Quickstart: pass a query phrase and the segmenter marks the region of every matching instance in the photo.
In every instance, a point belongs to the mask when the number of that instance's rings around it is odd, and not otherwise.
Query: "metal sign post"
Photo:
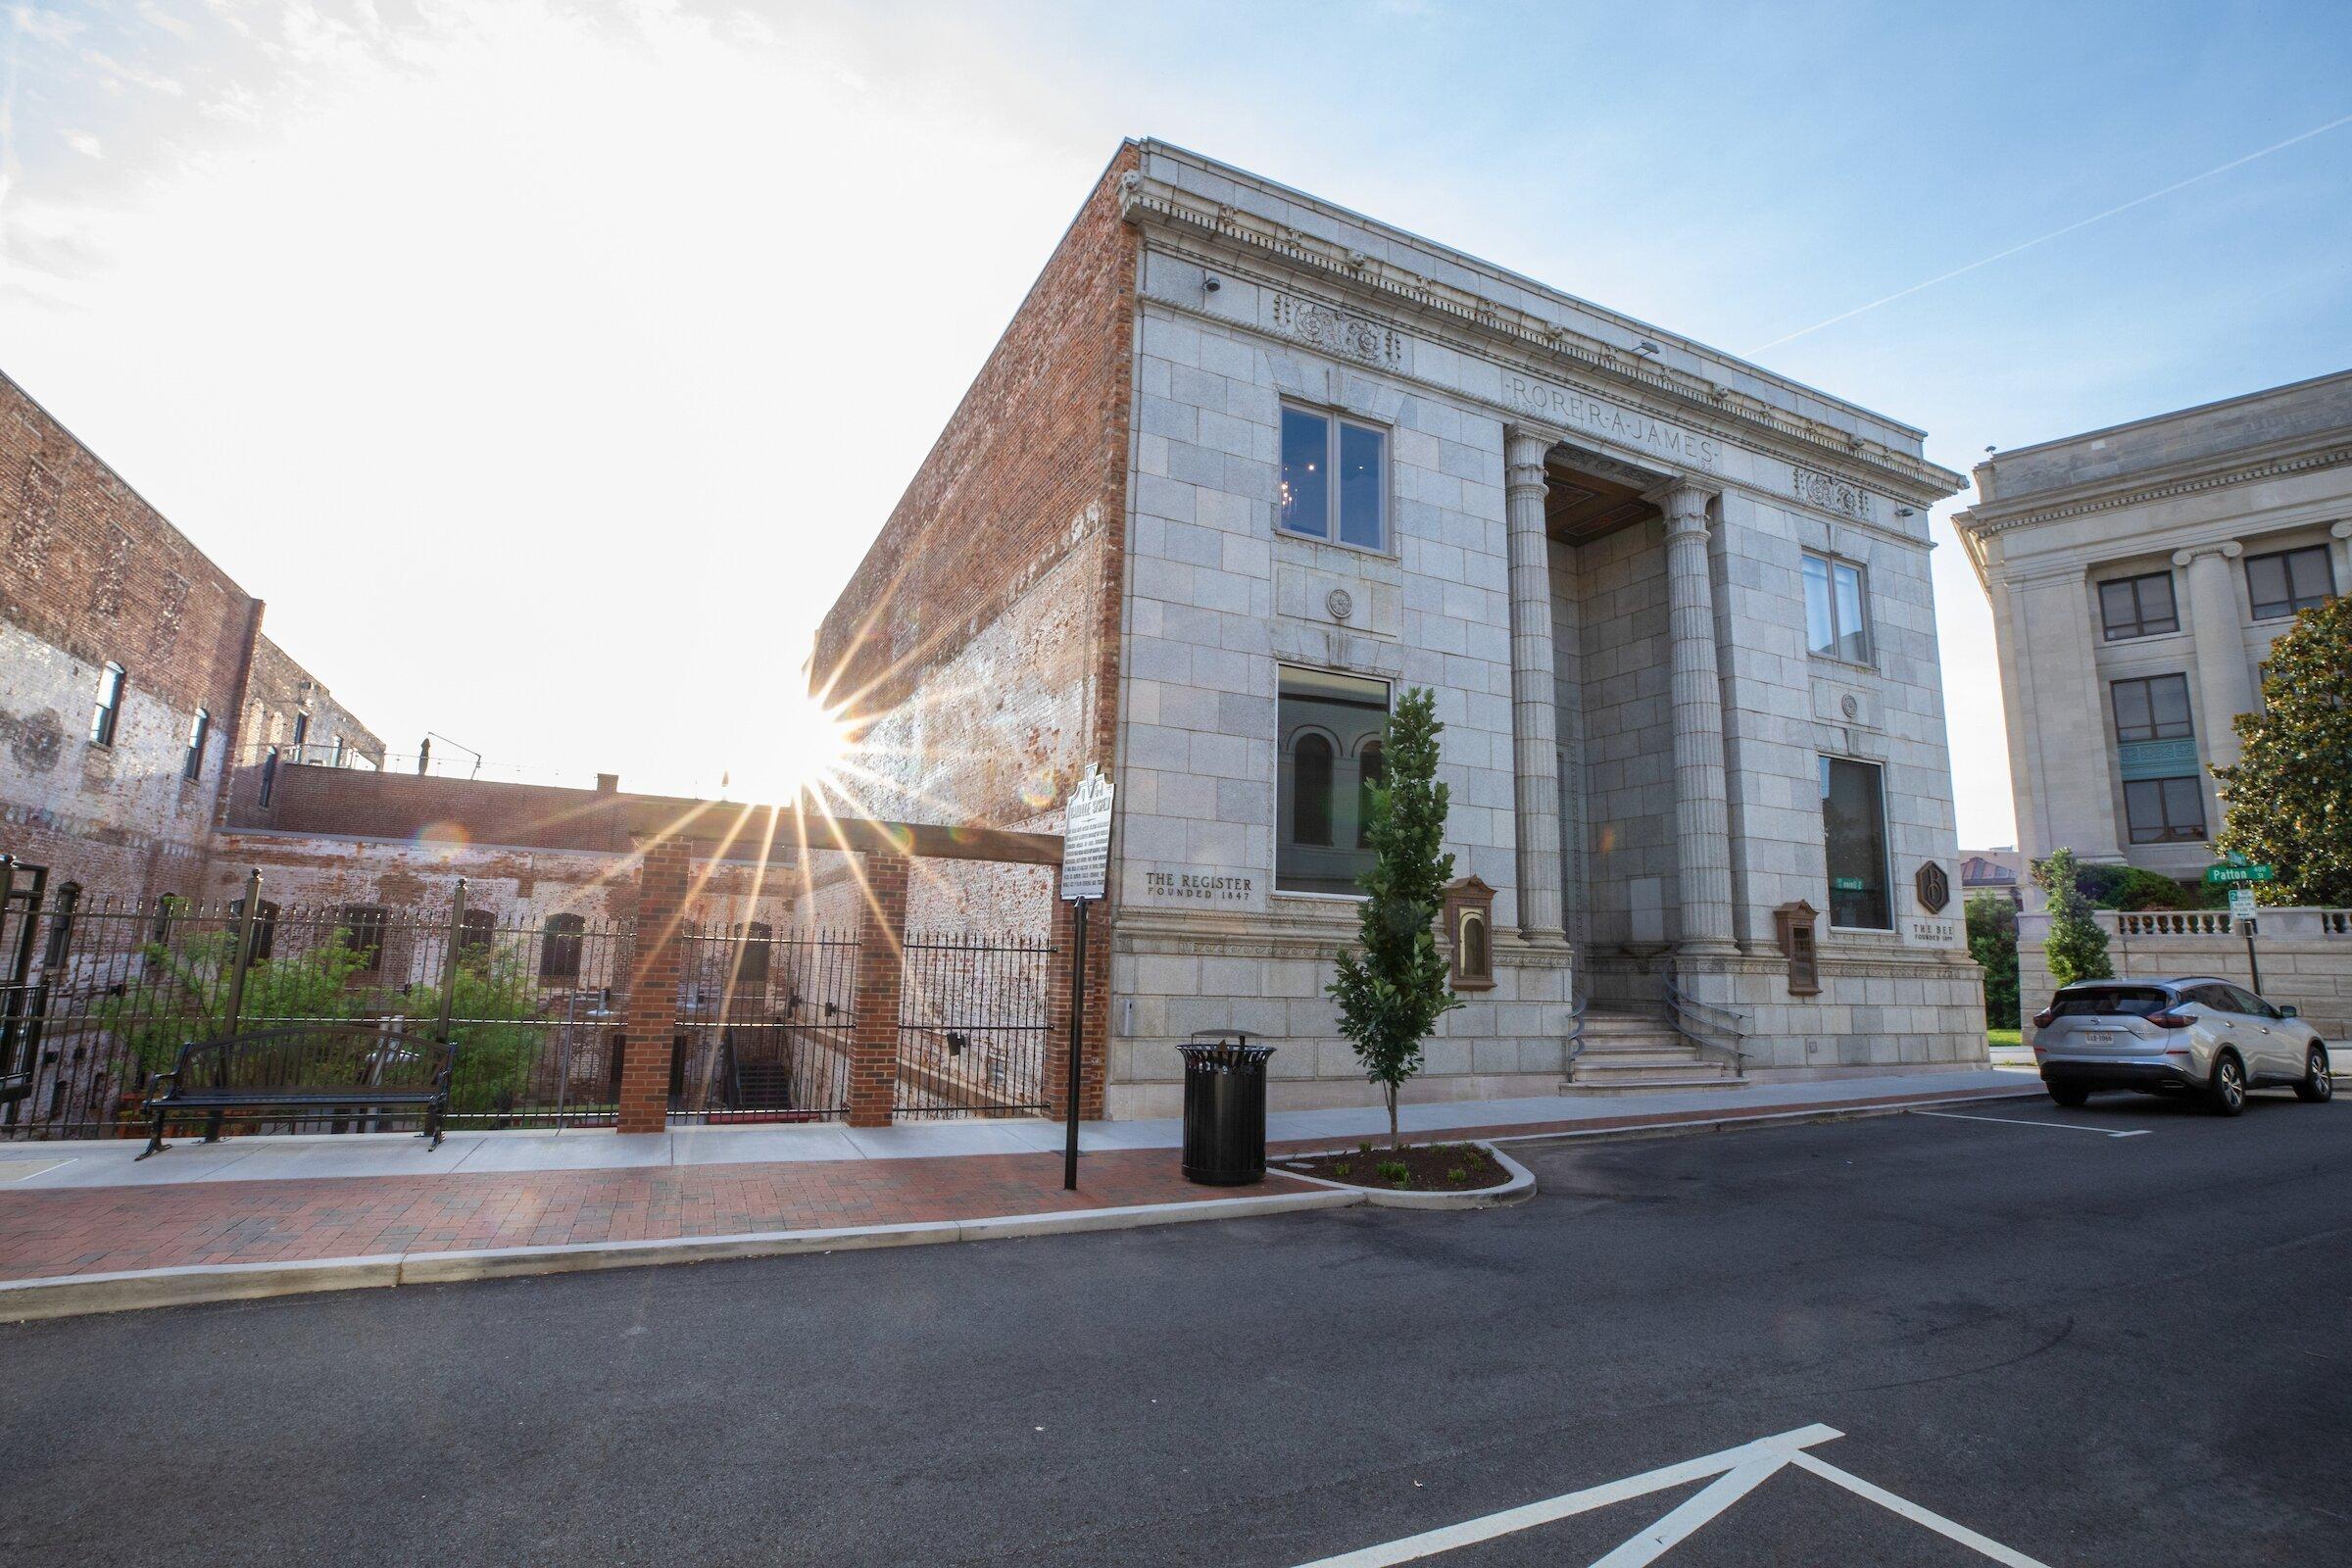
[[[1099,766],[1092,763],[1066,802],[1059,897],[1073,903],[1072,989],[1068,1040],[1064,1190],[1076,1191],[1083,1061],[1082,1047],[1087,989],[1087,917],[1090,903],[1104,896],[1113,791],[1111,783],[1100,776]]]
[[[2232,917],[2245,939],[2252,988],[2258,995],[2262,988],[2258,959],[2255,947],[2256,925],[2256,903],[2252,888],[2241,883],[2230,886],[2230,901]]]

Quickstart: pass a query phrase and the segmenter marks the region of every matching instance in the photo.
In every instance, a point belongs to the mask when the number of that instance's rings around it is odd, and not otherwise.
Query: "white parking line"
[[[2113,1130],[2077,1124],[2057,1123],[2040,1120],[1995,1117],[1958,1113],[1918,1110],[1910,1113],[1918,1115],[2034,1127],[2055,1130],[2087,1132],[2111,1138],[2124,1138],[2148,1135],[2149,1129]]]
[[[1838,1430],[1816,1423],[1690,1461],[1309,1563],[1298,1568],[1386,1568],[1453,1550],[1709,1477],[1717,1479],[1593,1563],[1592,1568],[1644,1568],[1791,1463],[2008,1568],[2048,1568],[2042,1563],[1817,1458],[1809,1447],[1843,1436]]]

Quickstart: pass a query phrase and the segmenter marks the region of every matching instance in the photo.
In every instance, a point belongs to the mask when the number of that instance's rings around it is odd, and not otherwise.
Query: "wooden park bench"
[[[320,1022],[277,1026],[209,1041],[190,1041],[179,1046],[173,1067],[152,1079],[144,1106],[153,1116],[153,1135],[140,1159],[165,1149],[166,1119],[200,1111],[209,1114],[206,1143],[219,1142],[223,1114],[232,1109],[365,1115],[414,1107],[424,1110],[424,1135],[437,1149],[449,1102],[456,1051],[455,1044],[391,1033],[366,1024]]]

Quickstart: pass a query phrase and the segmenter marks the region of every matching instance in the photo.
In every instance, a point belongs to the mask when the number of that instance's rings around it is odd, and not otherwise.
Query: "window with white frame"
[[[1356,879],[1373,859],[1362,830],[1372,787],[1383,779],[1383,749],[1390,709],[1388,682],[1286,665],[1280,669],[1276,857],[1276,889],[1283,891],[1352,895],[1361,892]]]
[[[112,747],[116,735],[127,674],[121,664],[109,662],[102,670],[89,734],[90,743],[103,747]]]
[[[1387,437],[1383,429],[1342,416],[1286,404],[1281,408],[1278,527],[1292,534],[1376,551],[1387,549]]]
[[[1809,652],[1857,663],[1868,663],[1870,657],[1866,576],[1863,566],[1841,559],[1808,552],[1802,558]]]
[[[201,777],[211,719],[208,709],[198,707],[193,717],[183,767],[183,776],[190,781]]]

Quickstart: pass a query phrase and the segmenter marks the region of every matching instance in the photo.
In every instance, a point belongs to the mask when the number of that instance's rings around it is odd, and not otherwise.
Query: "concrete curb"
[[[1366,1200],[1361,1190],[1347,1189],[957,1220],[718,1236],[345,1257],[298,1262],[185,1266],[104,1274],[0,1281],[0,1324],[212,1301],[693,1262],[1118,1230],[1354,1206]]]
[[[1490,1139],[1460,1140],[1487,1150],[1504,1168],[1509,1178],[1504,1183],[1483,1189],[1456,1192],[1401,1191],[1361,1187],[1286,1169],[1280,1171],[1287,1179],[1307,1182],[1342,1193],[1358,1195],[1370,1206],[1416,1210],[1460,1210],[1501,1206],[1521,1202],[1534,1196],[1537,1182],[1532,1172],[1510,1157]]]

